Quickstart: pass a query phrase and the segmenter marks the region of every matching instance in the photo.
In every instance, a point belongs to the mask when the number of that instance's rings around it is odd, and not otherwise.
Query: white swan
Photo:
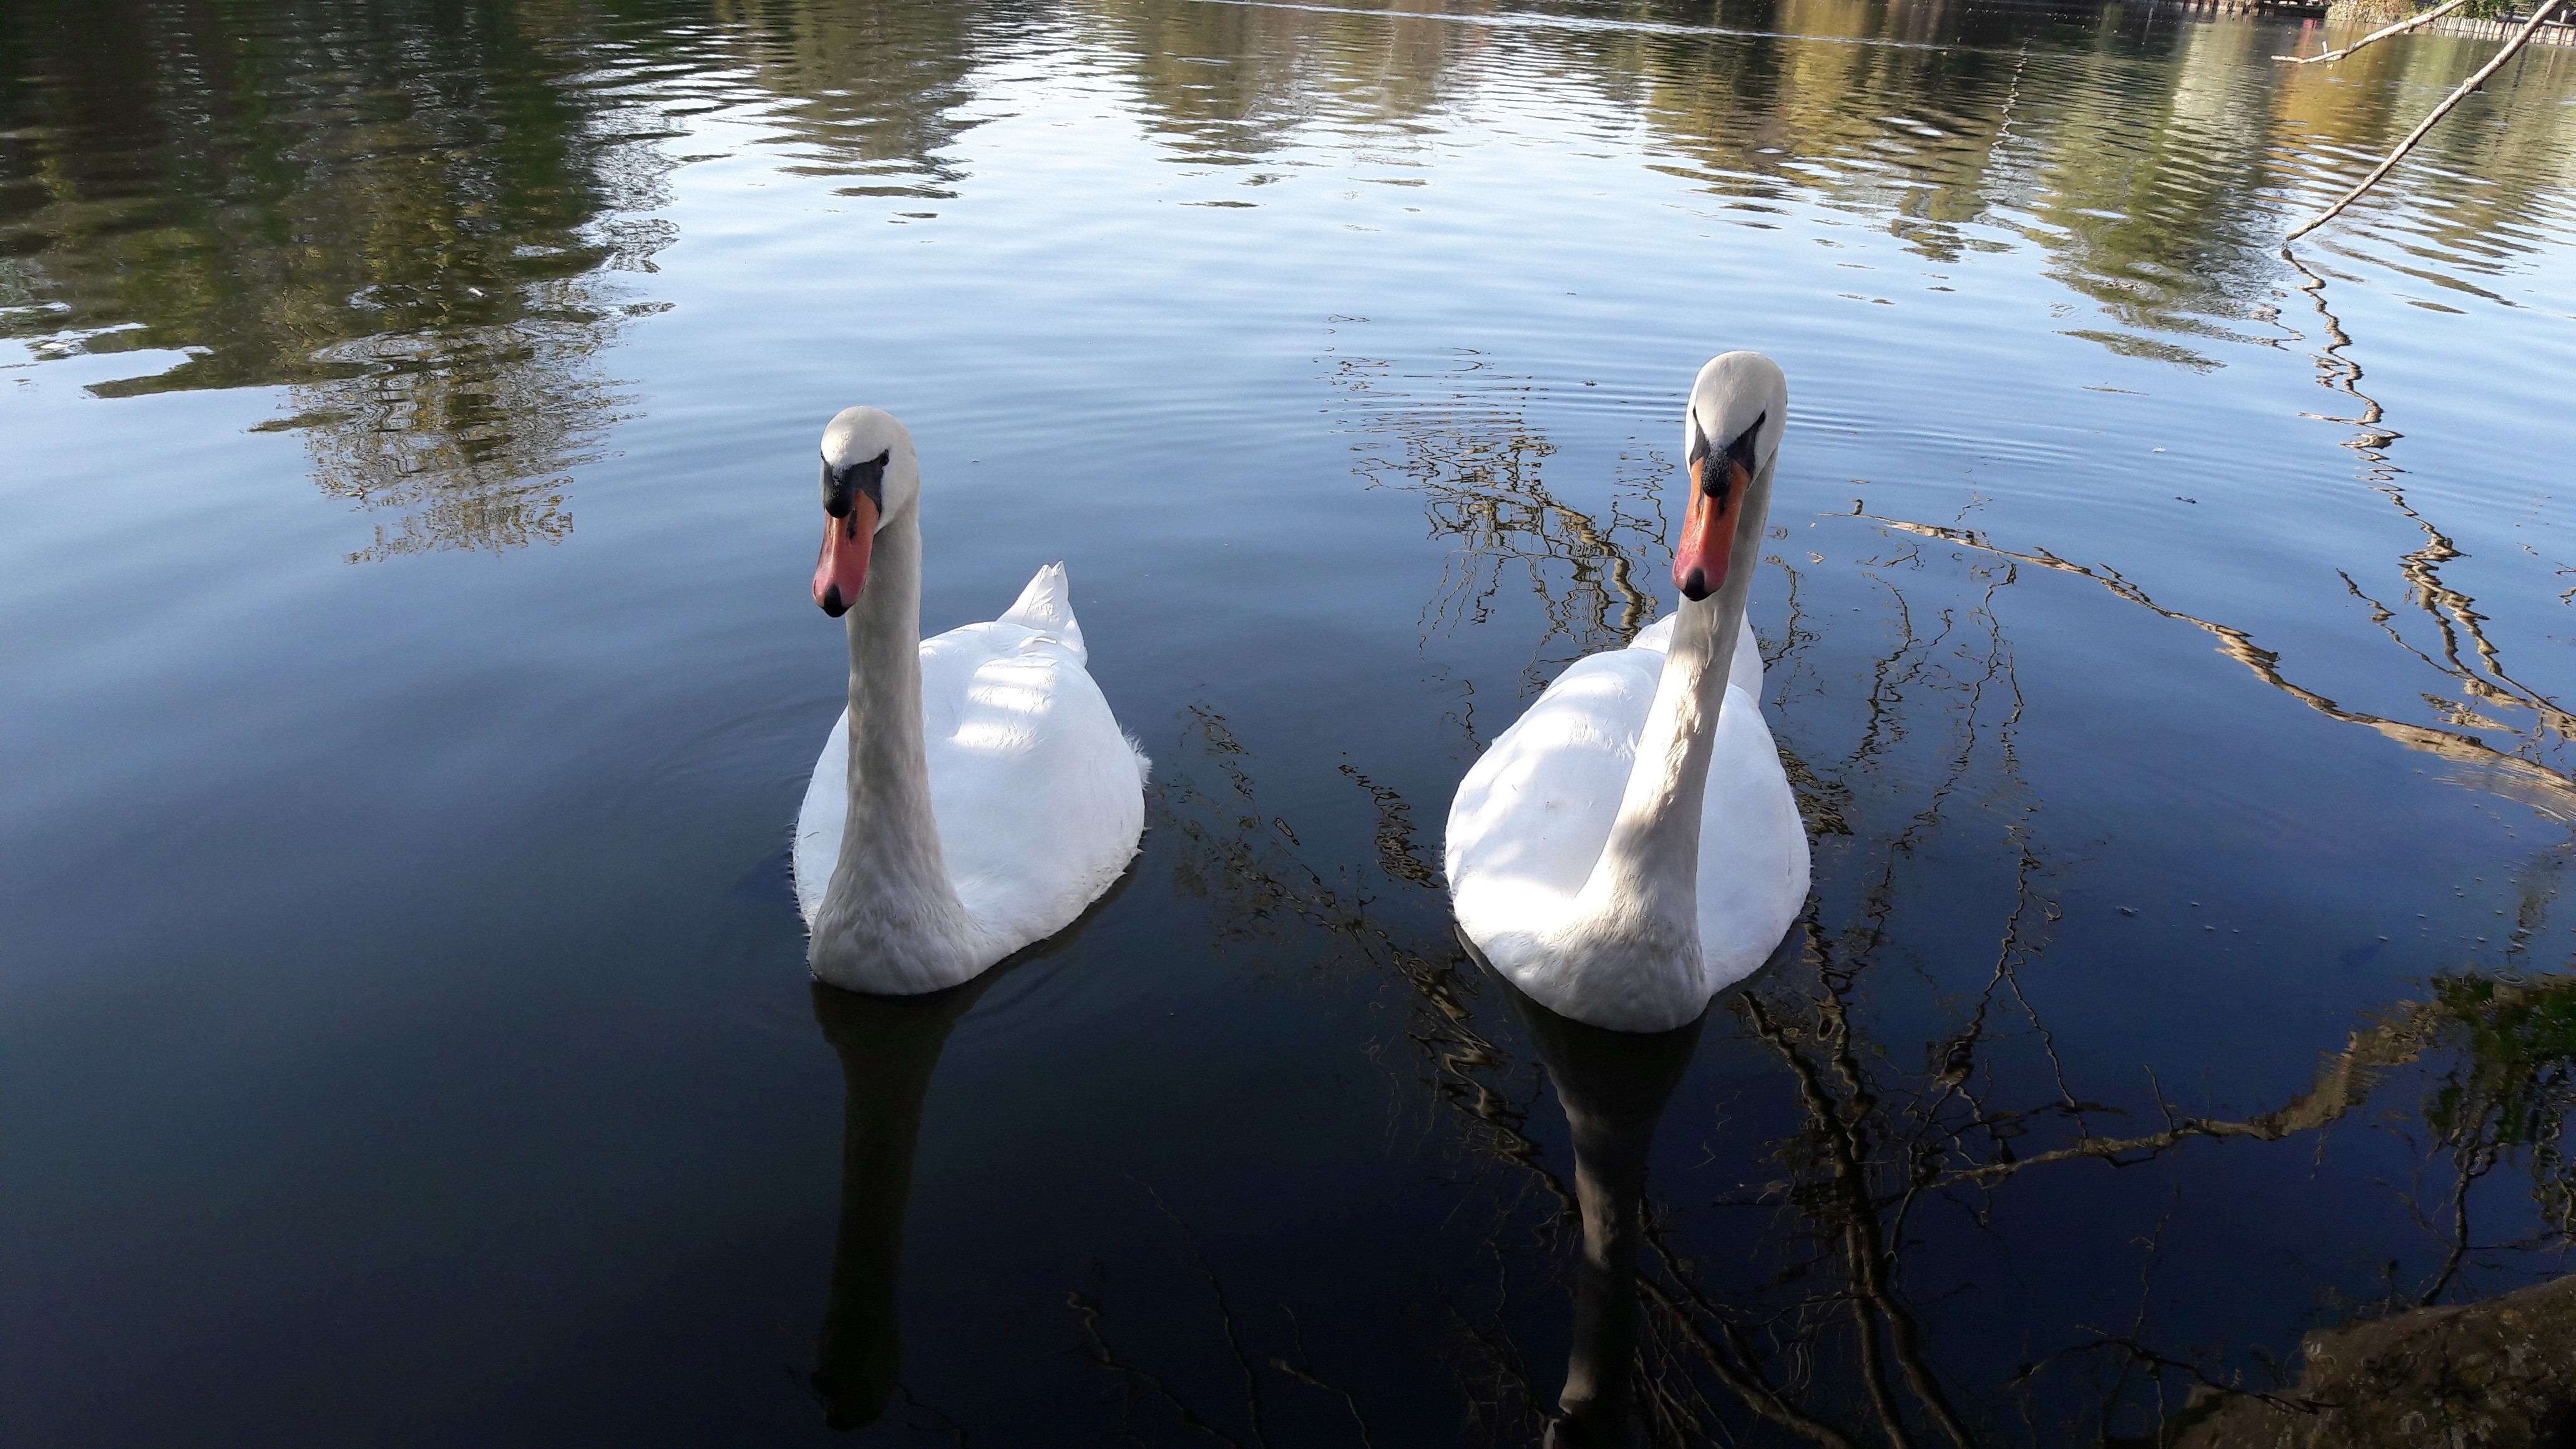
[[[909,431],[882,410],[853,406],[834,417],[821,438],[827,530],[812,589],[827,614],[848,616],[849,703],[819,758],[798,819],[792,857],[799,906],[810,928],[809,964],[817,979],[858,992],[910,995],[955,985],[1072,923],[1126,868],[1141,840],[1146,757],[1122,731],[1085,666],[1087,655],[1061,563],[1042,568],[1001,618],[920,640],[919,465]]]
[[[1714,992],[1753,972],[1777,945],[1803,903],[1809,884],[1809,848],[1784,771],[1757,702],[1762,672],[1742,616],[1758,564],[1786,403],[1785,377],[1760,353],[1732,352],[1713,359],[1697,375],[1685,416],[1689,495],[1673,573],[1685,602],[1629,646],[1578,660],[1478,760],[1458,789],[1448,821],[1445,859],[1458,923],[1491,963],[1537,1002],[1578,1021],[1626,1032],[1666,1031],[1700,1016]]]

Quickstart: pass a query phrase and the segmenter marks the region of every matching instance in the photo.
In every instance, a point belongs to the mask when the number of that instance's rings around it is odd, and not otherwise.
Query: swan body
[[[1715,992],[1750,974],[1774,949],[1803,905],[1809,884],[1808,844],[1778,752],[1759,709],[1762,669],[1743,612],[1758,557],[1787,394],[1777,367],[1755,353],[1728,353],[1701,370],[1686,423],[1693,493],[1675,568],[1686,597],[1677,611],[1622,647],[1579,659],[1478,759],[1457,792],[1448,821],[1445,861],[1458,923],[1493,966],[1536,1001],[1576,1021],[1626,1032],[1666,1031],[1698,1018]]]
[[[827,511],[838,471],[850,510],[830,518],[815,594],[828,610],[845,603],[851,656],[850,701],[819,756],[796,826],[792,858],[798,905],[811,931],[808,961],[817,979],[852,991],[909,995],[953,986],[1068,926],[1125,871],[1141,840],[1147,759],[1121,729],[1087,667],[1087,652],[1061,563],[1042,568],[1003,615],[925,640],[919,638],[918,468],[908,433],[886,413],[855,407],[837,416],[823,438]]]

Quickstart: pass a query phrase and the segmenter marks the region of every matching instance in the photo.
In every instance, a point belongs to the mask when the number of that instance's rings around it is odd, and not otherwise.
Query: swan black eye
[[[883,513],[882,485],[884,472],[890,460],[889,448],[872,459],[852,465],[836,474],[827,459],[823,462],[821,483],[825,512],[836,519],[849,516],[854,507],[854,495],[863,495]]]
[[[1767,411],[1759,415],[1738,437],[1728,444],[1725,451],[1728,461],[1742,468],[1748,478],[1757,470],[1758,460],[1755,452],[1758,434],[1767,420]]]

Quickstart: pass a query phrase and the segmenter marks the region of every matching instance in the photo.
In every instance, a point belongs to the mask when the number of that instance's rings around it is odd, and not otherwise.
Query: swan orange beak
[[[827,528],[812,583],[813,598],[826,614],[837,619],[846,613],[864,589],[879,513],[875,499],[857,492],[843,516],[827,516]]]
[[[1702,601],[1723,587],[1728,575],[1742,501],[1751,481],[1750,473],[1731,455],[1708,454],[1691,461],[1690,474],[1693,485],[1673,568],[1674,583],[1688,600]]]
[[[1723,447],[1712,447],[1693,414],[1689,460],[1690,497],[1672,570],[1675,584],[1688,601],[1699,602],[1719,591],[1726,583],[1743,504],[1755,476],[1757,440],[1767,418],[1766,412]]]

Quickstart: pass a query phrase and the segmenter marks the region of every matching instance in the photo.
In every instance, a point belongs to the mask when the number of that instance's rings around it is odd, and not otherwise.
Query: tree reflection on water
[[[2404,656],[2451,675],[2455,693],[2535,720],[2514,744],[2349,710],[2306,686],[2243,629],[2165,608],[2114,568],[2001,545],[1973,530],[1861,514],[1908,558],[1927,545],[1953,550],[1959,596],[1924,602],[1888,585],[1889,642],[1864,664],[1853,742],[1836,757],[1792,761],[1820,854],[1820,894],[1767,969],[1714,1004],[1707,1037],[1749,1068],[1717,1100],[1686,1085],[1674,1119],[1716,1121],[1696,1155],[1667,1149],[1643,1215],[1631,1381],[1636,1429],[1650,1444],[2237,1444],[2296,1430],[2320,1443],[2371,1443],[2365,1405],[2412,1404],[2416,1424],[2541,1424],[2549,1405],[2498,1380],[2446,1380],[2445,1354],[2476,1352],[2499,1320],[2450,1308],[2558,1272],[2576,1225],[2576,1175],[2563,1136],[2576,1096],[2576,980],[2529,962],[2576,841],[2532,850],[2518,875],[2516,920],[2484,964],[2433,970],[2417,991],[2361,1013],[2304,1090],[2248,1113],[2182,1106],[2163,1083],[2193,1070],[2192,1042],[2123,1073],[2076,1049],[2027,982],[2076,967],[2049,962],[2069,863],[2036,825],[2042,803],[2019,763],[2024,704],[1998,599],[2030,568],[2080,575],[2150,614],[2215,635],[2221,653],[2312,711],[2462,767],[2453,782],[2570,818],[2562,711],[2514,677],[2469,598],[2442,582],[2443,534],[2408,504],[2383,451],[2390,434],[2320,294],[2319,382],[2362,405],[2353,444],[2372,481],[2429,540],[2393,562],[2414,626],[2383,605],[2371,621]],[[1509,997],[1444,934],[1438,881],[1414,825],[1438,812],[1344,766],[1377,814],[1376,867],[1307,865],[1295,823],[1263,813],[1252,757],[1222,717],[1201,709],[1163,790],[1157,827],[1183,842],[1176,869],[1226,940],[1305,947],[1313,959],[1399,983],[1405,1019],[1369,1051],[1419,1092],[1455,1170],[1446,1222],[1472,1224],[1487,1269],[1431,1287],[1470,1443],[1535,1443],[1601,1381],[1602,1251],[1587,1251],[1578,1175],[1543,1098],[1578,1094],[1544,1024],[1496,1010]],[[1613,485],[1607,522],[1568,505],[1537,476],[1554,448],[1527,415],[1528,380],[1495,377],[1477,359],[1405,375],[1391,361],[1328,357],[1367,480],[1418,492],[1433,533],[1454,540],[1453,565],[1422,615],[1427,639],[1508,606],[1530,611],[1532,689],[1575,653],[1620,644],[1648,617],[1660,543],[1650,455]],[[2192,1283],[2189,1243],[2237,1232],[2296,1235],[2228,1189],[2246,1152],[2290,1178],[2353,1159],[2416,1234],[2375,1270],[2320,1258],[2298,1304],[2211,1293],[2179,1312],[2167,1280]],[[1096,1361],[1135,1390],[1127,1407],[1239,1443],[1220,1401],[1103,1349]],[[1805,742],[1795,656],[1813,639],[1795,604],[1796,569],[1770,559],[1793,602],[1767,653],[1786,748]],[[1979,963],[1927,946],[1920,912],[1981,912],[1989,948]],[[2523,1312],[2545,1366],[2576,1346],[2576,1319],[2536,1299]],[[2150,1214],[2141,1234],[2087,1222],[2107,1172]],[[2067,1254],[2097,1255],[2025,1302],[1995,1295]],[[1964,830],[2004,878],[1975,883],[1941,857]],[[1295,1381],[1348,1397],[1362,1438],[1368,1404],[1315,1372],[1300,1338]],[[1572,1317],[1573,1379],[1538,1361],[1529,1336],[1559,1342]],[[2350,1345],[2409,1344],[2369,1363],[2365,1395]],[[2304,1372],[2284,1324],[2321,1327]]]
[[[948,151],[973,124],[974,73],[992,59],[1074,43],[1128,68],[1159,147],[1262,186],[1338,151],[1407,185],[1453,109],[1512,94],[1526,73],[1550,77],[1551,107],[1593,125],[1644,119],[1654,168],[1693,183],[1713,219],[1762,227],[1800,201],[1870,222],[1934,265],[2023,243],[2046,251],[2048,275],[2099,310],[2106,325],[2066,329],[2118,353],[2211,368],[2204,342],[2260,342],[2274,315],[2265,247],[2283,189],[2312,184],[2303,157],[2381,152],[2411,114],[2399,91],[2455,81],[2471,52],[2440,40],[2364,51],[2333,74],[2250,63],[2269,32],[2112,11],[2013,16],[1820,0],[1679,15],[1648,7],[1568,26],[1511,11],[1199,4],[836,7],[788,0],[640,4],[266,5],[216,10],[137,2],[45,8],[0,55],[0,334],[49,338],[47,355],[166,349],[186,358],[164,371],[94,386],[105,396],[206,387],[285,386],[280,427],[305,438],[319,487],[394,520],[352,558],[557,541],[571,528],[567,473],[597,458],[628,397],[601,362],[629,319],[660,308],[635,282],[676,233],[658,216],[678,118],[718,109],[759,116],[786,172],[841,178],[840,195],[928,201],[956,196],[968,178]],[[2542,112],[2508,125],[2443,127],[2416,182],[2444,204],[2361,218],[2363,234],[2410,250],[2433,283],[2480,299],[2547,228],[2568,117]],[[2544,46],[2523,67],[2554,84],[2576,58]],[[1494,507],[1546,507],[1540,497],[1499,486]]]
[[[21,32],[12,118],[19,154],[46,174],[42,193],[7,216],[26,289],[52,306],[16,315],[11,331],[62,331],[90,353],[164,349],[187,355],[166,371],[93,385],[105,397],[208,387],[283,386],[286,414],[266,427],[299,432],[323,491],[394,518],[353,561],[443,547],[495,549],[558,541],[571,529],[564,472],[596,457],[625,400],[596,364],[627,317],[654,309],[615,278],[649,269],[670,228],[647,218],[669,163],[652,148],[663,126],[575,83],[601,35],[579,7],[459,6],[405,14],[325,10],[248,16],[180,6],[97,6]]]
[[[1650,1444],[2102,1442],[2240,1399],[2310,1416],[2334,1407],[2286,1379],[2288,1344],[2167,1342],[2134,1282],[2064,1321],[2022,1316],[1917,1285],[1908,1264],[1954,1256],[1961,1236],[2019,1238],[2044,1261],[2052,1242],[2015,1203],[2054,1175],[2161,1164],[2197,1140],[2311,1158],[2328,1128],[2348,1119],[2404,1144],[2412,1175],[2390,1183],[2424,1236],[2417,1267],[2370,1282],[2322,1282],[2312,1313],[2352,1322],[2471,1296],[2470,1268],[2490,1282],[2551,1271],[2576,1225],[2576,1178],[2562,1136],[2576,1093],[2576,981],[2437,972],[2422,995],[2370,1011],[2303,1092],[2266,1111],[2231,1117],[2182,1110],[2154,1085],[2139,1106],[2118,1105],[2128,1087],[2068,1058],[2022,978],[2042,965],[2057,910],[2039,852],[2026,850],[1981,983],[1956,998],[1936,1035],[1897,1041],[1870,1000],[1873,979],[1920,970],[1889,928],[1916,854],[1950,825],[1940,803],[1909,832],[1865,849],[1877,864],[1857,918],[1834,926],[1811,912],[1764,973],[1715,1003],[1710,1031],[1758,1045],[1770,1081],[1795,1104],[1788,1132],[1749,1142],[1721,1102],[1719,1126],[1701,1154],[1750,1174],[1709,1201],[1687,1202],[1669,1184],[1645,1206],[1633,1379],[1637,1425]],[[1188,841],[1176,868],[1240,944],[1321,932],[1333,968],[1386,973],[1410,1004],[1401,1027],[1370,1048],[1393,1072],[1420,1085],[1457,1168],[1452,1222],[1476,1222],[1490,1276],[1434,1286],[1470,1442],[1535,1443],[1555,1413],[1557,1376],[1522,1347],[1527,1330],[1570,1311],[1548,1301],[1587,1294],[1574,1164],[1558,1155],[1544,1097],[1564,1090],[1502,1007],[1508,993],[1433,929],[1437,882],[1416,876],[1407,802],[1363,779],[1381,818],[1378,880],[1329,880],[1299,859],[1288,822],[1263,818],[1248,756],[1220,718],[1201,711],[1156,823]],[[1111,1349],[1096,1301],[1079,1302],[1097,1361],[1131,1388],[1130,1415],[1173,1414],[1233,1443],[1223,1407]],[[2178,1214],[2223,1220],[2238,1207],[2183,1160],[2157,1178],[2175,1197],[2133,1261],[2153,1286],[2160,1236]],[[1272,1370],[1318,1392],[1347,1395],[1312,1369],[1304,1337]],[[1253,1305],[1235,1304],[1226,1321],[1246,1364],[1261,1359]],[[2020,1367],[1980,1375],[2001,1341]],[[1224,1264],[1197,1260],[1221,1296]],[[2534,859],[2552,879],[2564,850]],[[1367,1404],[1351,1402],[1363,1438]]]
[[[597,460],[632,401],[602,363],[632,320],[664,309],[639,285],[677,230],[660,217],[675,130],[668,115],[787,98],[773,118],[789,171],[874,178],[849,195],[941,195],[930,157],[963,126],[950,118],[976,54],[955,11],[909,6],[881,15],[810,6],[728,5],[720,28],[683,5],[628,16],[577,5],[484,4],[449,7],[273,6],[248,12],[146,4],[60,8],[59,23],[26,26],[14,43],[0,176],[10,182],[0,335],[53,337],[46,354],[176,351],[185,359],[166,370],[92,385],[106,398],[200,388],[283,387],[282,414],[260,428],[299,434],[321,491],[387,518],[352,563],[441,548],[492,550],[559,542],[571,532],[570,472]]]

